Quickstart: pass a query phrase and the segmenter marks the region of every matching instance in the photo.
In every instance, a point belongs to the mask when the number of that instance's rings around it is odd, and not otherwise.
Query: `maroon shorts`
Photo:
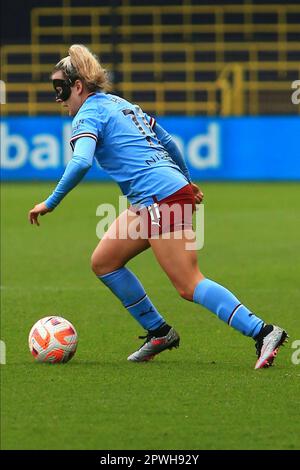
[[[169,233],[186,229],[192,229],[192,218],[195,207],[195,198],[190,184],[188,184],[179,190],[158,202],[154,196],[154,202],[150,206],[137,210],[132,205],[129,210],[133,211],[140,216],[141,234],[144,238],[149,238],[160,235],[164,233]]]

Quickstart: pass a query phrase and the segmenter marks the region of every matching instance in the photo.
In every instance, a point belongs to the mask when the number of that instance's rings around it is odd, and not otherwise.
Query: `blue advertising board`
[[[162,117],[159,121],[173,136],[184,155],[193,179],[200,180],[300,180],[300,117],[252,117],[230,118],[174,117]],[[10,117],[1,120],[1,180],[57,180],[62,174],[65,166],[73,155],[69,143],[71,135],[71,122],[69,118],[51,117]],[[95,164],[85,178],[92,180],[108,180],[109,176]]]

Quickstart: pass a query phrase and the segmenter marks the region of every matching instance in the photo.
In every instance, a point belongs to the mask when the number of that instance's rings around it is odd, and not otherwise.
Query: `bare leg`
[[[141,326],[147,330],[155,331],[165,324],[165,320],[152,303],[146,293],[144,288],[136,276],[128,269],[124,266],[129,260],[149,247],[149,243],[147,239],[130,237],[130,226],[139,224],[139,216],[129,210],[125,210],[110,227],[101,241],[96,248],[92,256],[92,268],[99,280],[106,285]]]
[[[149,239],[150,244],[155,255],[159,263],[181,296],[189,301],[193,300],[193,294],[196,286],[204,277],[198,268],[197,254],[196,250],[186,250],[186,244],[191,244],[191,231],[190,229],[188,238],[183,231],[181,239],[176,239],[171,232],[169,239],[160,237],[158,238]]]
[[[138,215],[128,210],[122,212],[109,228],[100,242],[94,251],[91,258],[92,268],[96,275],[100,276],[113,271],[123,266],[131,259],[148,248],[150,246],[148,239],[132,239],[127,235],[125,239],[119,238],[124,226],[129,227],[132,222],[134,223],[139,217]]]

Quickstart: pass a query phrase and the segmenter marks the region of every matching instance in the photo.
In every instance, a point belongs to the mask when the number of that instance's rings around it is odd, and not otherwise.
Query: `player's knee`
[[[104,275],[116,270],[123,266],[121,262],[120,264],[120,260],[113,256],[113,254],[109,252],[101,252],[97,251],[92,254],[91,261],[91,268],[94,273],[98,276]]]
[[[99,276],[102,275],[107,274],[109,271],[110,273],[108,264],[106,261],[104,255],[103,257],[97,253],[98,254],[93,253],[91,259],[91,268],[94,273]]]

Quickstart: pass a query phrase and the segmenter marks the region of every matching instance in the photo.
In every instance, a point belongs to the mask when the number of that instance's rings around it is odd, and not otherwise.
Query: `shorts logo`
[[[159,208],[157,203],[154,203],[154,204],[148,207],[149,215],[150,213],[151,223],[152,225],[156,225],[160,227],[160,213]]]

